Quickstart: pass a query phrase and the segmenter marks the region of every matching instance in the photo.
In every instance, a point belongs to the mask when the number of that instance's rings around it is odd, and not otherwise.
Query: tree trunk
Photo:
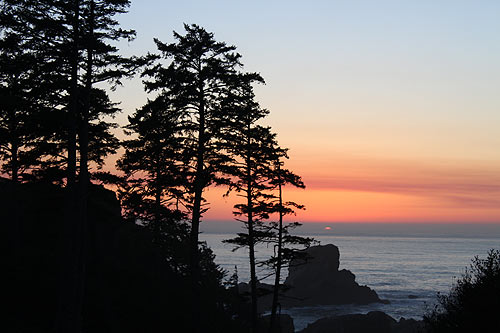
[[[17,84],[18,76],[14,76],[9,78],[10,83],[13,89],[8,89],[8,97],[6,98],[7,106],[6,110],[8,122],[7,121],[8,131],[8,143],[10,143],[10,163],[11,180],[14,184],[18,182],[19,166],[18,156],[19,150],[19,143],[22,142],[21,135],[22,135],[19,130],[19,122],[16,113],[18,107],[17,95],[11,91],[21,91]]]
[[[256,274],[255,251],[254,242],[253,217],[252,208],[251,197],[249,197],[247,203],[248,207],[248,226],[249,248],[250,270],[251,303],[251,317],[252,331],[257,333],[257,321],[258,317],[257,302],[258,301],[257,294],[257,278]]]
[[[250,280],[251,302],[251,322],[252,332],[257,332],[258,309],[257,284],[255,253],[255,241],[253,225],[253,197],[252,193],[253,189],[252,184],[252,174],[251,151],[251,123],[247,122],[246,126],[248,132],[246,154],[246,162],[247,194],[247,223],[248,233],[249,249],[250,271]]]
[[[19,179],[19,170],[18,153],[19,149],[18,142],[17,138],[13,137],[11,144],[11,179],[13,183],[18,183]]]
[[[88,192],[90,181],[88,166],[89,128],[89,123],[92,93],[92,85],[94,61],[94,36],[95,4],[93,0],[89,3],[89,25],[87,50],[84,105],[82,112],[81,126],[79,136],[80,156],[79,179],[79,192],[78,196],[79,208],[79,221],[78,232],[76,236],[78,247],[77,252],[77,257],[79,268],[79,277],[77,287],[79,291],[78,298],[79,306],[83,314],[83,309],[85,290],[86,262],[87,243],[88,213]]]
[[[87,47],[87,51],[85,83],[85,102],[82,111],[81,127],[79,135],[80,151],[80,172],[79,177],[82,189],[87,192],[89,180],[88,163],[89,130],[89,116],[91,107],[93,70],[94,56],[93,42],[94,38],[94,16],[95,6],[94,1],[90,1],[89,22],[89,44]],[[80,198],[81,202],[86,202],[86,195]]]
[[[191,304],[193,332],[200,332],[199,320],[200,318],[200,275],[198,246],[199,238],[199,227],[201,216],[201,206],[203,190],[206,182],[204,174],[205,136],[205,107],[204,92],[200,81],[199,116],[199,125],[197,151],[196,172],[194,182],[194,197],[190,240],[190,262],[191,284]]]
[[[153,227],[155,240],[159,240],[161,231],[160,227],[161,211],[161,198],[162,192],[160,176],[161,173],[160,168],[160,155],[159,152],[156,158],[155,183],[154,196],[155,200],[154,215],[154,225]]]
[[[17,123],[15,115],[15,112],[12,112],[11,136],[11,159],[10,163],[11,173],[11,191],[9,200],[10,208],[7,212],[6,221],[9,222],[5,224],[7,227],[8,235],[7,239],[8,243],[8,249],[12,250],[11,254],[8,252],[6,263],[4,270],[5,275],[7,275],[7,282],[9,278],[18,279],[23,274],[22,265],[23,260],[22,253],[22,245],[23,241],[21,232],[22,228],[20,224],[19,213],[20,213],[19,206],[20,201],[18,171],[19,166],[18,159],[18,139],[19,134],[17,130]],[[20,314],[23,313],[23,309],[18,302],[15,302],[16,308],[13,310]],[[15,297],[16,290],[12,290],[13,293],[7,291],[7,295]]]
[[[89,129],[89,123],[92,93],[93,66],[94,60],[94,47],[93,43],[94,37],[94,18],[95,6],[94,1],[90,1],[89,20],[89,24],[87,52],[85,80],[85,93],[84,106],[82,109],[81,125],[79,135],[80,157],[79,180],[79,195],[80,219],[83,230],[84,230],[87,222],[87,211],[88,189],[90,181],[88,166]]]
[[[255,255],[255,251],[254,242],[255,244],[253,225],[253,207],[251,191],[252,191],[251,185],[249,180],[248,184],[247,193],[247,215],[249,247],[250,271],[251,303],[251,311],[252,331],[257,333],[257,321],[258,317],[257,302],[257,281],[256,270]]]
[[[74,7],[72,27],[73,41],[72,49],[70,59],[71,72],[70,83],[71,84],[70,91],[70,99],[68,111],[68,129],[67,174],[67,186],[70,191],[74,188],[76,177],[76,142],[77,122],[79,97],[78,88],[79,49],[80,32],[79,27],[80,23],[79,18],[79,10],[80,4],[79,0],[73,0]]]
[[[19,143],[21,140],[18,125],[18,120],[16,116],[16,107],[13,102],[14,98],[10,90],[9,89],[8,105],[8,123],[10,147],[10,155],[11,187],[12,191],[10,196],[12,204],[12,208],[8,214],[10,223],[6,224],[12,229],[9,229],[9,242],[11,242],[14,255],[12,259],[15,267],[17,268],[16,264],[21,259],[16,257],[19,252],[21,243],[21,230],[18,217],[19,213],[18,205],[19,201],[18,195],[19,177]],[[15,81],[13,85],[15,86]]]
[[[279,291],[280,281],[282,262],[282,252],[283,230],[283,217],[282,192],[281,173],[279,162],[278,165],[278,177],[279,199],[279,221],[278,234],[277,257],[275,279],[273,291],[273,297],[271,314],[270,323],[270,332],[279,332],[279,321],[277,325],[276,317],[278,305],[279,297]]]
[[[72,26],[73,42],[72,51],[70,56],[71,76],[70,98],[67,129],[68,133],[67,186],[67,196],[65,218],[62,235],[60,252],[61,256],[61,264],[58,310],[55,325],[55,333],[81,333],[83,324],[82,315],[83,306],[82,291],[82,258],[81,253],[82,249],[80,223],[77,213],[77,195],[75,186],[76,176],[76,121],[78,113],[78,75],[79,59],[78,45],[80,36],[79,25],[79,12],[80,4],[79,0],[73,0],[73,19]]]

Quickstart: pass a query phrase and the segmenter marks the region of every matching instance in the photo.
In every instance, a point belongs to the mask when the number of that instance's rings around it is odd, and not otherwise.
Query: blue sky
[[[247,70],[260,72],[268,84],[256,88],[258,101],[272,112],[267,121],[279,135],[280,142],[290,149],[290,166],[311,185],[301,198],[313,206],[317,214],[326,214],[328,207],[318,206],[317,195],[325,196],[325,186],[330,188],[329,202],[339,209],[326,219],[344,218],[355,206],[366,212],[352,220],[363,220],[373,216],[381,221],[409,218],[454,221],[463,216],[468,220],[500,221],[500,182],[500,133],[500,1],[216,1],[172,1],[133,0],[130,11],[119,18],[123,27],[138,30],[135,42],[121,44],[124,54],[144,54],[155,49],[153,37],[172,43],[172,30],[182,33],[184,23],[196,23],[215,33],[215,38],[237,46]],[[114,94],[116,100],[121,100],[124,113],[117,120],[126,123],[126,116],[146,101],[139,79],[135,79]],[[474,202],[492,202],[488,209],[475,207]],[[383,215],[377,210],[382,202],[388,202]],[[441,199],[454,197],[459,204]],[[420,188],[434,189],[425,194]],[[388,189],[397,189],[388,197]]]

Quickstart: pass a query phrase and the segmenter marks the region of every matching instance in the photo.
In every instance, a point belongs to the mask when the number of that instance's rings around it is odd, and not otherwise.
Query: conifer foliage
[[[130,4],[128,0],[107,1],[103,0],[74,0],[68,1],[46,0],[3,0],[0,12],[0,48],[2,100],[9,101],[2,106],[5,110],[0,118],[0,126],[3,130],[0,139],[2,159],[8,162],[3,165],[4,171],[14,175],[21,173],[27,179],[45,179],[61,183],[64,177],[69,185],[76,180],[79,160],[81,175],[85,175],[89,161],[95,162],[94,167],[102,166],[104,158],[116,150],[118,141],[110,131],[116,124],[104,121],[104,117],[116,114],[119,110],[109,99],[105,90],[94,88],[94,84],[107,81],[114,86],[121,84],[123,78],[133,74],[139,63],[137,58],[121,56],[113,42],[122,39],[132,40],[135,35],[134,31],[121,29],[115,15],[125,12]]]
[[[256,101],[252,86],[248,84],[241,84],[239,89],[233,91],[224,104],[227,109],[233,112],[227,145],[227,151],[233,160],[226,170],[232,176],[228,192],[234,191],[238,196],[243,198],[244,202],[235,205],[233,213],[238,221],[243,223],[246,232],[241,232],[235,238],[223,241],[235,245],[235,249],[243,247],[248,248],[250,268],[251,324],[253,331],[257,331],[258,321],[258,279],[256,269],[258,265],[271,267],[276,277],[275,288],[275,299],[273,303],[273,314],[271,325],[276,311],[281,268],[299,253],[299,249],[309,246],[312,240],[308,238],[292,236],[289,231],[301,224],[295,223],[283,227],[283,216],[295,213],[293,209],[300,209],[304,207],[293,202],[282,202],[282,186],[289,185],[301,188],[305,187],[300,177],[288,170],[281,168],[281,160],[287,158],[287,149],[281,148],[277,141],[276,134],[272,132],[271,128],[259,124],[270,113],[261,107]],[[255,253],[256,246],[263,243],[276,246],[276,256],[265,260],[257,260]],[[279,215],[279,222],[271,222],[267,221],[273,216]]]
[[[209,186],[225,186],[229,192],[244,197],[245,201],[235,206],[235,217],[245,225],[247,232],[239,234],[231,243],[249,248],[252,292],[252,329],[257,330],[256,265],[255,246],[262,242],[272,243],[279,238],[279,247],[287,243],[287,228],[282,226],[282,217],[294,211],[281,201],[281,185],[304,186],[299,176],[276,167],[288,155],[279,145],[272,129],[259,123],[270,113],[255,102],[254,85],[265,83],[258,73],[245,72],[236,47],[216,40],[214,34],[197,25],[184,25],[184,33],[174,32],[174,43],[167,43],[154,39],[159,53],[140,57],[125,57],[118,52],[116,41],[134,39],[135,31],[121,28],[117,16],[128,11],[130,0],[2,0],[0,6],[0,172],[12,182],[12,188],[25,188],[23,183],[38,182],[61,190],[58,195],[65,199],[60,218],[58,295],[53,332],[81,332],[85,329],[84,310],[88,257],[92,239],[88,209],[91,180],[112,180],[117,184],[125,221],[136,228],[143,227],[152,235],[152,242],[161,255],[162,271],[190,286],[188,293],[191,310],[189,329],[196,332],[216,314],[226,319],[227,309],[221,298],[222,272],[214,263],[212,251],[199,240],[200,224],[208,206],[204,194]],[[120,110],[107,93],[140,71],[150,99],[130,116],[124,130],[130,136],[122,142],[113,134],[117,124],[110,121]],[[122,145],[126,151],[116,164],[124,177],[100,172],[108,155],[114,153]],[[286,261],[285,249],[280,247],[278,252],[284,254],[266,263],[280,268]],[[280,215],[280,223],[267,223],[270,217]],[[16,212],[17,196],[13,196],[13,207]],[[212,307],[215,311],[201,311]]]
[[[55,330],[63,332],[77,332],[82,330],[82,316],[86,248],[87,212],[87,201],[89,178],[89,161],[94,160],[99,168],[103,163],[103,157],[114,151],[118,145],[118,141],[110,131],[113,125],[102,120],[102,115],[112,115],[119,110],[109,99],[105,91],[94,87],[94,83],[108,81],[115,85],[120,83],[120,79],[134,71],[135,61],[121,56],[111,42],[125,38],[132,39],[135,32],[121,29],[115,18],[116,14],[124,13],[129,5],[129,0],[76,0],[68,1],[46,0],[37,1],[29,0],[14,1],[6,0],[1,3],[0,15],[2,19],[0,41],[2,69],[1,80],[1,94],[9,101],[4,106],[0,118],[0,136],[1,158],[6,162],[2,168],[10,174],[13,181],[18,181],[19,173],[23,175],[22,179],[35,178],[62,183],[65,177],[67,186],[66,222],[61,233],[61,251],[60,298]]]
[[[181,170],[184,181],[184,198],[191,222],[190,261],[192,285],[193,309],[193,317],[199,317],[198,300],[200,275],[199,268],[198,245],[199,227],[202,215],[205,211],[203,193],[208,186],[226,184],[228,180],[224,172],[225,166],[231,161],[231,157],[225,151],[225,143],[231,140],[226,138],[229,119],[232,115],[222,104],[241,83],[264,82],[257,73],[243,73],[239,70],[242,65],[240,61],[241,55],[236,52],[234,46],[229,46],[225,43],[216,41],[213,34],[196,25],[185,25],[186,35],[174,33],[175,43],[167,44],[155,39],[162,58],[170,62],[165,66],[159,62],[145,70],[143,75],[149,79],[145,81],[146,90],[150,92],[159,91],[161,97],[176,109],[181,130],[175,134],[180,144],[179,149],[182,165]]]

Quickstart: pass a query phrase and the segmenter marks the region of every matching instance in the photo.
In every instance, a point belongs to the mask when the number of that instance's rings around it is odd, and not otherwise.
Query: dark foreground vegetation
[[[500,316],[498,315],[500,310],[500,251],[496,250],[490,250],[487,257],[483,259],[478,257],[473,258],[471,265],[462,276],[456,282],[448,294],[438,295],[438,303],[435,308],[428,312],[424,319],[425,326],[428,332],[500,332]]]
[[[188,270],[189,236],[188,230],[173,237],[166,232],[154,233],[148,229],[122,219],[120,207],[114,193],[97,186],[91,186],[89,194],[88,227],[86,233],[83,316],[83,332],[149,332],[172,331],[175,327],[179,332],[188,331],[192,328],[190,321],[190,307]],[[7,236],[2,242],[6,245],[7,260],[3,266],[5,281],[3,299],[7,306],[2,326],[5,332],[53,332],[59,299],[61,266],[60,246],[64,221],[64,198],[67,192],[64,188],[45,184],[25,184],[15,190],[11,183],[1,180],[0,185],[0,219],[2,223],[2,235]],[[213,255],[207,247],[200,246],[201,283],[199,299],[202,309],[200,321],[205,332],[234,332],[245,331],[243,322],[231,319],[240,311],[244,315],[247,311],[234,308],[239,302],[233,293],[222,285],[222,273],[213,262]],[[176,262],[168,261],[174,257]]]
[[[160,232],[123,218],[120,205],[115,193],[95,184],[89,187],[88,227],[85,234],[85,263],[82,332],[147,332],[170,331],[174,327],[180,331],[191,331],[190,297],[185,297],[189,292],[189,230],[187,222],[175,224],[177,231],[162,228]],[[0,220],[5,254],[4,269],[5,285],[3,299],[7,306],[3,327],[12,332],[53,332],[59,299],[61,272],[61,241],[64,219],[66,189],[53,184],[35,183],[16,185],[5,179],[0,179]],[[500,307],[500,252],[492,250],[486,259],[475,258],[470,268],[456,283],[449,294],[439,296],[439,304],[424,317],[424,322],[403,319],[398,322],[382,313],[363,315],[350,315],[323,319],[309,326],[303,332],[365,332],[368,328],[375,332],[497,332],[500,325],[497,314]],[[199,298],[202,309],[199,325],[204,332],[248,332],[252,329],[250,297],[245,297],[236,280],[224,282],[224,273],[213,262],[213,255],[207,247],[200,243],[201,291]],[[264,294],[259,312],[269,310],[272,302],[272,285],[269,294]],[[293,325],[289,317],[277,325],[275,331],[289,332]],[[270,317],[257,323],[259,332],[268,332],[270,325]],[[298,266],[292,270],[322,270],[312,259],[310,266]],[[317,260],[323,260],[329,256],[321,256]]]
[[[304,206],[282,200],[285,186],[305,187],[300,177],[284,167],[288,149],[279,146],[276,133],[261,123],[268,113],[255,99],[253,85],[265,82],[258,73],[245,72],[236,47],[216,40],[213,34],[196,25],[184,25],[184,32],[174,32],[172,44],[156,39],[157,53],[124,57],[115,46],[119,40],[133,41],[135,30],[121,28],[117,18],[128,10],[129,0],[2,0],[0,5],[0,161],[2,180],[2,223],[7,229],[8,276],[12,287],[9,302],[15,305],[9,321],[15,331],[94,332],[151,331],[180,323],[184,330],[197,332],[234,330],[244,327],[255,332],[258,326],[256,265],[270,265],[276,277],[268,329],[277,330],[280,271],[313,240],[291,235],[298,223],[285,224],[285,217]],[[209,206],[204,194],[207,188],[217,185],[243,198],[235,207],[235,216],[243,225],[243,232],[229,242],[248,249],[251,269],[251,300],[249,310],[236,315],[231,308],[237,301],[227,301],[228,294],[221,283],[223,275],[213,262],[213,254],[199,239],[199,225]],[[123,141],[115,135],[118,124],[112,122],[120,102],[110,100],[109,92],[133,76],[140,76],[150,99],[130,116],[123,129],[129,137]],[[276,248],[275,255],[261,263],[256,260],[254,250],[258,243],[272,244]],[[121,148],[125,149],[112,172],[102,170],[107,158]],[[117,192],[118,202],[112,194],[94,184],[110,186]]]

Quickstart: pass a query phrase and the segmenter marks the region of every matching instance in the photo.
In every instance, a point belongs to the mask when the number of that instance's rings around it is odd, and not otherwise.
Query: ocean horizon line
[[[422,222],[332,222],[304,222],[301,226],[296,229],[295,233],[300,235],[331,236],[362,236],[385,237],[421,237],[444,238],[500,238],[500,223],[486,223],[482,222],[474,223],[460,223],[440,222],[436,223]],[[233,234],[244,231],[243,227],[243,223],[233,220],[225,221],[208,220],[201,223],[200,228],[202,233],[216,234]]]

